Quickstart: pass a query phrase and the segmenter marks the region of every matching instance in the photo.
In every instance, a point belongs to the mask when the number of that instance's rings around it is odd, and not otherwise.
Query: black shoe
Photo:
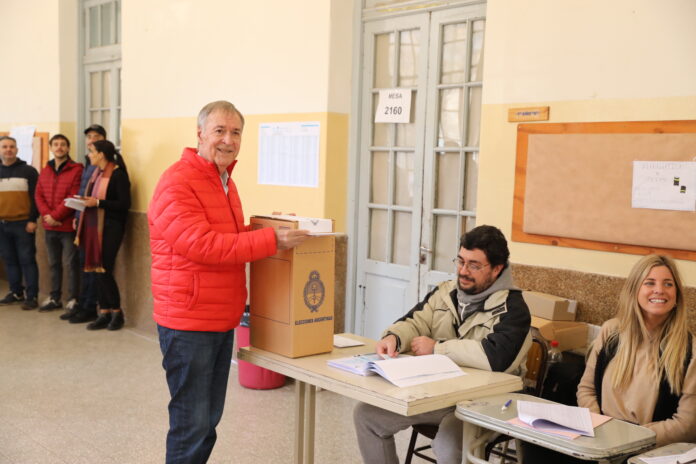
[[[36,298],[27,298],[25,302],[22,304],[21,309],[24,310],[32,310],[38,308],[38,302]]]
[[[122,328],[125,322],[123,312],[121,309],[120,311],[116,311],[112,312],[112,316],[111,321],[108,326],[108,330],[114,331]]]
[[[66,310],[64,313],[59,316],[61,320],[68,320],[72,318],[74,316],[78,314],[80,308],[77,304],[71,308]]]
[[[0,299],[0,305],[6,305],[15,304],[24,301],[24,296],[13,292],[9,292],[4,298]]]
[[[62,302],[49,298],[44,304],[40,306],[39,311],[40,312],[49,312],[58,309],[62,308]]]
[[[111,319],[111,315],[110,311],[105,313],[100,313],[97,319],[93,322],[87,325],[87,330],[98,330],[106,328],[110,325]]]
[[[77,307],[76,313],[68,318],[69,322],[73,324],[79,323],[83,323],[93,321],[97,318],[97,313],[96,309],[84,309],[80,307]]]

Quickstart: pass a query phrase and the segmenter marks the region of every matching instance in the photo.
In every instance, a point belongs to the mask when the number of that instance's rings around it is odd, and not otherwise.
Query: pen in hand
[[[507,410],[510,405],[512,400],[510,399],[505,402],[505,403],[501,408],[501,412]]]

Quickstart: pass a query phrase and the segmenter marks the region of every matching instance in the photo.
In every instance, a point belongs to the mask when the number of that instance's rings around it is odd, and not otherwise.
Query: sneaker
[[[27,298],[23,305],[22,303],[21,309],[24,310],[32,310],[37,308],[38,306],[38,302],[36,298]]]
[[[40,306],[39,311],[40,312],[47,312],[52,311],[58,309],[62,307],[62,303],[51,298],[49,298]]]
[[[16,303],[24,301],[24,296],[13,292],[9,292],[4,298],[0,299],[0,305],[5,305],[16,304]]]

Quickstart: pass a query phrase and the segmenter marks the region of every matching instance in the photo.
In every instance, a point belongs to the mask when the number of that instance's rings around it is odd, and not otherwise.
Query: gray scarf
[[[463,321],[481,306],[477,303],[481,303],[494,293],[501,290],[518,290],[513,283],[510,267],[509,264],[501,273],[491,286],[479,293],[475,294],[468,294],[457,287],[457,298],[459,306],[459,312]]]

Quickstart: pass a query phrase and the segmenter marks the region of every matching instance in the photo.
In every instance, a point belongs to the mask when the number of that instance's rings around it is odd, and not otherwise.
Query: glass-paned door
[[[420,190],[423,167],[423,148],[428,39],[428,13],[408,17],[373,22],[366,25],[364,37],[365,46],[363,107],[361,135],[362,144],[361,157],[359,222],[363,225],[357,247],[360,256],[358,298],[364,305],[359,329],[368,336],[377,337],[381,329],[397,317],[405,304],[416,297],[418,289],[409,284],[418,278],[417,268],[412,265],[413,256],[417,254],[422,194]],[[373,123],[381,89],[400,88],[411,92],[411,111],[409,123]]]
[[[481,78],[485,5],[475,5],[369,22],[364,29],[360,163],[359,179],[355,331],[369,337],[378,338],[383,329],[406,312],[436,284],[453,276],[452,258],[456,255],[460,235],[475,225],[478,151],[482,83]],[[380,89],[408,88],[413,93],[410,123],[374,123],[374,116]]]
[[[83,72],[82,79],[83,89],[81,96],[83,102],[81,116],[82,129],[92,124],[100,124],[106,129],[108,138],[118,147],[120,143],[121,97],[120,85],[121,75],[121,0],[82,0],[82,56]]]
[[[481,110],[483,47],[485,24],[483,7],[459,8],[457,12],[443,11],[433,13],[431,20],[431,39],[428,100],[429,122],[426,131],[424,186],[419,285],[419,294],[423,296],[439,283],[452,277],[455,270],[452,261],[458,250],[460,236],[476,226],[476,192],[477,188]]]

